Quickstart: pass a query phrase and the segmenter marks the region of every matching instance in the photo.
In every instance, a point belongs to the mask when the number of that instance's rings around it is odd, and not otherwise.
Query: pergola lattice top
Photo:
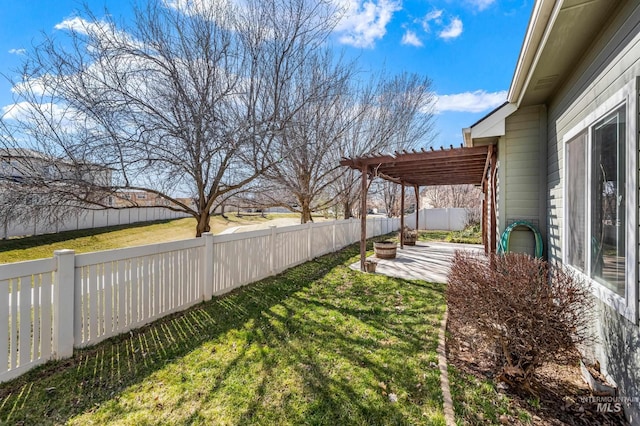
[[[481,185],[486,174],[491,158],[493,145],[474,147],[465,147],[427,151],[425,150],[409,152],[405,151],[392,154],[384,154],[372,155],[354,158],[343,158],[340,164],[355,169],[362,170],[366,169],[369,173],[403,185],[418,186],[469,184]]]

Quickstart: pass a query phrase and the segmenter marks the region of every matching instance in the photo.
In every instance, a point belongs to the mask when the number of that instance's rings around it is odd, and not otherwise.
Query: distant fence
[[[84,229],[131,224],[135,223],[189,217],[184,213],[176,212],[160,207],[137,207],[133,208],[100,210],[85,210],[80,213],[67,217],[63,220],[52,223],[36,217],[28,221],[11,221],[4,223],[0,223],[0,239],[31,235],[37,235]]]
[[[462,208],[436,208],[432,209],[421,209],[419,212],[419,229],[424,230],[445,230],[458,231],[464,229],[468,222],[468,214],[466,209]],[[415,213],[405,215],[405,225],[414,229],[416,228],[415,219]]]
[[[54,258],[0,265],[0,382],[9,380],[51,359],[62,359],[72,356],[74,348],[95,344],[110,337],[144,325],[152,321],[271,275],[324,254],[335,251],[360,239],[360,221],[353,219],[300,225],[226,235],[205,234],[202,238],[76,255],[72,250],[55,251]],[[366,221],[368,237],[386,234],[399,228],[399,218],[371,218]]]

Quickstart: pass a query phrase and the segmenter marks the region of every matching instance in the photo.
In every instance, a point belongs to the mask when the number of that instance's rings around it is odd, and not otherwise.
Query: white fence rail
[[[86,210],[51,224],[45,219],[35,217],[28,222],[18,221],[0,222],[0,239],[31,235],[38,235],[83,229],[90,229],[100,227],[113,226],[160,220],[166,220],[187,217],[184,213],[176,212],[160,207],[139,207],[123,209],[103,210]]]
[[[360,221],[349,220],[291,226],[229,235],[204,234],[203,238],[77,255],[71,250],[59,250],[49,259],[0,265],[0,382],[9,380],[50,359],[60,359],[72,356],[74,348],[92,345],[110,337],[144,325],[154,320],[242,286],[358,241],[360,237]],[[399,218],[369,218],[366,233],[371,236],[384,234],[399,229]]]

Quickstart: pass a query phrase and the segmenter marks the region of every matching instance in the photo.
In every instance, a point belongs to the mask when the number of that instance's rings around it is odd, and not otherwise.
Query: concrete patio
[[[377,261],[376,273],[399,278],[410,279],[417,279],[426,281],[443,283],[447,282],[447,277],[455,251],[460,250],[465,250],[481,252],[484,250],[482,245],[476,245],[449,243],[442,242],[417,242],[416,246],[406,246],[402,249],[398,246],[396,259],[379,259],[372,255],[366,259]],[[360,261],[349,266],[353,269],[360,270]]]

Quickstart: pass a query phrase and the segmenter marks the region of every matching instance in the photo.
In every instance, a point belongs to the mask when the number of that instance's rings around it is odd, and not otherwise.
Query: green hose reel
[[[533,232],[535,239],[535,257],[541,258],[543,253],[543,246],[542,237],[539,231],[536,226],[529,222],[524,220],[518,220],[509,225],[504,231],[501,236],[497,251],[498,254],[503,254],[509,251],[509,244],[511,232],[517,227],[522,226],[529,228]]]

